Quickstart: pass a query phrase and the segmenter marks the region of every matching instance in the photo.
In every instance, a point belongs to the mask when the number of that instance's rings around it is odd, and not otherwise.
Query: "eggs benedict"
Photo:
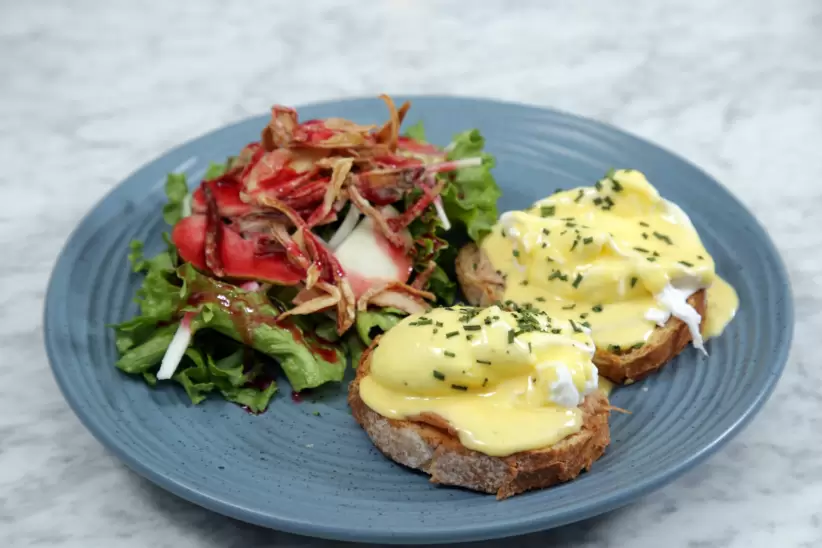
[[[609,442],[607,394],[599,389],[597,368],[592,360],[596,348],[588,332],[574,328],[575,322],[552,317],[532,306],[509,303],[503,306],[439,308],[407,317],[380,338],[362,358],[355,381],[350,385],[349,400],[354,416],[378,448],[395,461],[428,472],[434,482],[458,485],[497,494],[499,498],[573,478],[600,456]]]
[[[540,309],[552,318],[565,320],[592,337],[597,349],[594,360],[603,375],[617,382],[632,382],[659,368],[691,342],[704,353],[704,339],[719,335],[733,317],[739,302],[734,289],[716,274],[714,261],[703,245],[690,219],[680,207],[664,199],[641,172],[629,169],[612,172],[591,187],[560,191],[523,211],[506,212],[480,246],[466,246],[458,257],[457,273],[468,300],[477,305],[505,299]]]

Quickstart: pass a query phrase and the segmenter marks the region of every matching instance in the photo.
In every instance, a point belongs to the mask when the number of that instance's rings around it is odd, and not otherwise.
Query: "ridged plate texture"
[[[742,306],[724,336],[709,342],[707,359],[690,347],[658,375],[614,393],[612,403],[633,413],[612,415],[612,445],[591,472],[568,484],[498,502],[493,497],[431,485],[425,477],[394,464],[377,452],[352,418],[345,404],[345,384],[326,387],[301,403],[293,403],[285,380],[267,413],[256,417],[215,397],[195,407],[175,383],[152,388],[115,370],[116,354],[112,331],[106,326],[136,314],[132,300],[140,280],[128,270],[126,255],[131,239],[146,240],[148,253],[162,250],[164,179],[168,171],[184,171],[195,184],[211,161],[221,161],[258,136],[268,117],[253,118],[211,133],[171,151],[133,174],[98,204],[71,235],[55,266],[46,298],[45,337],[53,372],[68,402],[90,431],[133,470],[175,494],[220,513],[272,528],[321,537],[376,542],[432,543],[501,537],[553,527],[609,511],[667,483],[714,452],[749,420],[770,394],[784,366],[793,328],[792,302],[786,273],[773,245],[760,225],[726,189],[689,163],[649,143],[602,124],[555,111],[486,100],[418,96],[414,100],[408,121],[424,120],[430,141],[445,145],[455,131],[479,127],[498,162],[495,175],[504,192],[500,210],[521,208],[559,188],[590,184],[613,166],[642,169],[665,197],[678,203],[691,217],[722,274],[738,291]],[[381,101],[358,99],[312,105],[299,109],[302,119],[341,116],[365,123],[378,123],[387,118]]]

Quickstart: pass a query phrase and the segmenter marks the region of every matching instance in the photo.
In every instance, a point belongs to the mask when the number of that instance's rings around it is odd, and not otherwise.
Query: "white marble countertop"
[[[753,210],[772,235],[790,270],[797,307],[797,328],[790,363],[772,398],[752,424],[709,462],[632,506],[593,520],[521,539],[521,546],[645,547],[670,546],[711,547],[822,546],[822,372],[814,342],[821,332],[822,230],[822,4],[817,0],[723,2],[719,0],[546,2],[397,0],[272,2],[165,1],[117,2],[44,0],[0,4],[0,144],[1,231],[0,300],[0,535],[2,546],[118,547],[333,546],[324,542],[265,530],[216,515],[171,496],[129,471],[92,438],[65,404],[48,369],[41,336],[42,303],[47,276],[67,234],[96,201],[133,170],[174,145],[229,122],[264,111],[274,102],[289,104],[378,92],[480,95],[552,106],[607,121],[680,152],[725,183]]]

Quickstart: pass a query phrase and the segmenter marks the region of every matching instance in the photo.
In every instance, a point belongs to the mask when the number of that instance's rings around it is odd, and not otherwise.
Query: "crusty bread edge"
[[[388,419],[375,412],[364,403],[359,394],[359,382],[369,371],[372,352],[378,340],[362,356],[355,379],[349,385],[348,401],[354,417],[378,449],[389,458],[403,465],[429,474],[433,483],[462,487],[496,495],[499,500],[529,490],[543,488],[575,478],[601,456],[610,442],[608,419],[610,410],[608,399],[604,392],[597,391],[587,396],[581,406],[583,413],[583,424],[580,431],[545,449],[521,452],[505,457],[493,457],[464,447],[452,433],[431,424],[417,421]]]
[[[597,348],[593,361],[597,366],[601,375],[618,384],[629,384],[641,379],[658,370],[682,351],[693,338],[686,323],[672,316],[665,326],[656,329],[649,340],[640,348],[618,352]],[[505,291],[505,282],[495,271],[489,259],[476,244],[471,243],[463,247],[458,254],[455,267],[459,283],[468,303],[477,306],[487,306],[502,299]],[[705,289],[692,294],[688,301],[702,317],[702,326],[704,329],[707,301]]]

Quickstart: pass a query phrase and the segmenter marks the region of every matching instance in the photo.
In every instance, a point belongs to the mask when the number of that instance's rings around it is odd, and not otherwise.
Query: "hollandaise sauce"
[[[440,308],[407,317],[383,336],[371,357],[369,374],[361,380],[359,394],[366,405],[384,417],[406,419],[432,413],[448,422],[465,446],[492,456],[505,456],[516,452],[550,446],[579,430],[583,420],[579,405],[587,395],[598,388],[597,370],[591,360],[594,352],[593,342],[585,331],[572,326],[573,322],[553,318],[530,306],[505,308],[494,306],[484,309],[461,307]]]
[[[539,308],[555,319],[565,319],[589,331],[597,347],[619,352],[639,348],[647,342],[655,328],[665,324],[671,315],[681,318],[691,329],[695,346],[702,348],[699,313],[686,301],[694,292],[707,288],[709,309],[705,330],[707,337],[719,334],[734,315],[738,302],[734,289],[716,275],[714,261],[703,245],[688,216],[676,205],[663,199],[641,172],[634,170],[621,170],[610,173],[591,187],[562,191],[536,203],[528,210],[505,213],[482,244],[482,249],[506,283],[505,299]]]

